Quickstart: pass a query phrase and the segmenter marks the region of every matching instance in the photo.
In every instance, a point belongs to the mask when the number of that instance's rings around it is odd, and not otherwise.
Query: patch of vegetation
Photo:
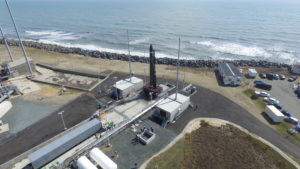
[[[263,99],[263,97],[260,97],[256,95],[254,90],[252,89],[248,89],[243,92],[243,93],[250,98],[258,105],[262,112],[263,110],[264,112],[266,105],[266,104]]]
[[[288,129],[293,128],[294,126],[294,125],[284,121],[282,123],[278,124],[275,125],[276,130],[283,136],[285,137],[295,144],[300,145],[300,133],[299,133],[292,135],[288,133]]]
[[[267,169],[271,168],[276,169],[293,169],[297,168],[286,160],[278,153],[267,145],[234,127],[229,125],[218,128],[202,123],[201,128],[192,132],[191,134],[188,134],[182,139],[175,144],[168,150],[155,158],[148,164],[147,169],[201,169],[213,169],[236,168],[243,169],[254,168]]]
[[[152,159],[148,165],[147,165],[146,169],[177,169],[181,168],[182,161],[184,160],[185,141],[185,140],[186,139],[182,138],[170,148],[170,149],[156,157]]]

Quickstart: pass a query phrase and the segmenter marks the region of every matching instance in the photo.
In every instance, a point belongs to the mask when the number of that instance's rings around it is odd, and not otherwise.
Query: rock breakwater
[[[128,61],[128,56],[125,54],[119,54],[107,52],[98,51],[94,50],[87,50],[79,48],[75,48],[71,47],[72,48],[52,44],[48,44],[31,41],[23,41],[24,46],[44,50],[51,51],[68,54],[75,54],[92,57],[97,58]],[[204,67],[213,68],[217,67],[219,62],[228,62],[232,63],[237,66],[261,67],[267,68],[272,67],[285,68],[290,69],[291,65],[286,64],[282,63],[272,62],[261,60],[258,61],[254,60],[180,60],[181,66],[190,67]],[[177,65],[177,60],[173,58],[157,58],[156,61],[157,64],[173,65]],[[147,63],[150,59],[146,57],[132,56],[131,57],[132,62],[136,62]],[[12,46],[18,46],[20,41],[13,40],[8,40],[8,44]],[[0,43],[4,45],[4,42],[1,38]]]

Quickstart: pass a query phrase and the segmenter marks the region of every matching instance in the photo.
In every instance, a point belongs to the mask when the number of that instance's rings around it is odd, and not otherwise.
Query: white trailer
[[[90,154],[91,159],[95,161],[102,169],[117,169],[117,164],[114,162],[99,149],[98,148],[94,148],[90,151],[89,155]]]
[[[271,105],[267,105],[265,111],[266,114],[271,118],[273,122],[278,123],[282,122],[284,120],[284,116],[275,106]]]
[[[81,156],[77,161],[77,165],[78,169],[97,169],[97,167],[85,156]]]
[[[9,101],[2,101],[4,102],[0,103],[0,118],[2,118],[12,107],[12,103]]]
[[[130,93],[138,91],[142,89],[143,87],[143,80],[136,77],[131,77],[131,80],[130,78],[123,80],[121,80],[115,83],[113,87],[115,93],[117,89],[118,97],[119,98],[125,98],[129,96],[130,94]]]
[[[133,89],[136,91],[143,89],[144,83],[142,79],[138,78],[133,76],[133,77],[127,79],[125,80],[133,84]]]
[[[190,103],[190,97],[178,93],[177,96],[177,97],[175,100],[176,94],[176,93],[170,96],[157,105],[157,114],[160,114],[161,118],[168,121],[165,122],[171,122],[175,120],[179,115],[189,107]]]
[[[251,78],[255,78],[257,75],[257,71],[255,69],[251,68],[249,68],[248,71],[248,76]]]

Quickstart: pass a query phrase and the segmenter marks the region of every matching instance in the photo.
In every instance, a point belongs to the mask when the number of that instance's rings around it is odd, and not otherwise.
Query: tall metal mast
[[[178,78],[179,74],[179,69],[180,63],[179,59],[180,55],[180,37],[179,37],[178,52],[177,66],[177,70],[176,85],[176,91],[175,100],[177,100],[178,88],[179,84],[178,80],[179,76]]]
[[[2,30],[1,25],[0,27],[0,31],[4,42],[9,55],[11,61],[13,62],[13,60],[11,52],[6,39]]]
[[[128,30],[127,29],[127,34],[128,48],[128,55],[129,59],[128,57],[129,62],[129,66],[130,80],[131,82],[132,74],[131,61],[130,47],[130,43]]]
[[[23,54],[27,63],[28,68],[31,75],[32,76],[33,74],[32,69],[27,56],[25,49],[23,45],[23,42],[21,40],[16,24],[13,16],[8,3],[7,0],[5,0],[6,4],[7,7],[11,18],[16,32],[18,38],[20,43]]]

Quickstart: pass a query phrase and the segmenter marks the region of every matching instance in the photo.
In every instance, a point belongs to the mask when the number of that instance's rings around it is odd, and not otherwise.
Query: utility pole
[[[128,48],[128,54],[129,66],[130,80],[131,82],[132,74],[131,61],[130,47],[130,43],[128,30],[127,29],[127,34]]]
[[[60,114],[64,128],[64,130],[67,130],[67,127],[66,127],[63,115],[64,111],[62,111],[58,113],[59,116]]]
[[[115,87],[116,100],[118,101],[118,95],[117,82],[117,76],[112,77],[116,80]]]
[[[13,16],[8,3],[7,0],[5,0],[6,5],[8,10],[14,26],[17,36],[19,40],[22,51],[24,56],[27,63],[28,68],[31,76],[33,76],[33,72],[30,64],[29,61],[28,57],[26,52],[22,41],[21,40],[16,24]]]
[[[175,100],[177,100],[178,88],[178,83],[179,85],[178,79],[179,73],[179,69],[180,61],[179,63],[180,51],[180,36],[179,38],[178,54],[177,65],[177,70],[176,85],[176,91]]]
[[[5,45],[9,55],[11,62],[13,62],[13,60],[11,52],[6,39],[3,32],[1,25],[0,27],[0,31]]]

